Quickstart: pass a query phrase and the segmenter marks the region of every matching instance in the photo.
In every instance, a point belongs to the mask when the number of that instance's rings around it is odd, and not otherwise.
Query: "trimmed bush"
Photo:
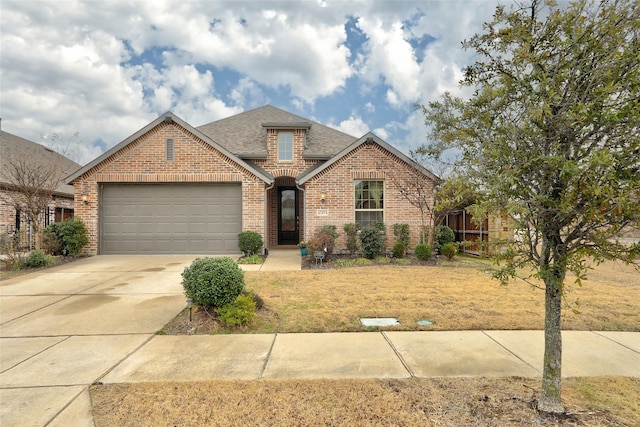
[[[218,315],[218,319],[227,326],[239,326],[247,324],[251,322],[255,314],[256,306],[254,299],[251,295],[239,295],[233,302],[222,307],[215,309],[215,311]]]
[[[188,267],[182,273],[182,283],[185,293],[188,298],[192,299],[194,304],[200,306],[207,308],[214,307],[222,307],[234,301],[240,295],[244,288],[244,273],[233,259],[226,257],[220,257],[218,258],[198,258]]]
[[[245,231],[238,234],[238,245],[240,250],[247,256],[259,254],[264,244],[262,237],[259,233],[252,231]]]
[[[437,227],[435,231],[434,248],[438,253],[441,247],[448,243],[455,242],[455,234],[452,229],[447,226],[442,225]]]
[[[442,255],[446,257],[447,259],[452,260],[456,255],[458,251],[458,246],[455,242],[450,242],[443,245],[440,250]]]
[[[85,224],[79,219],[75,218],[58,223],[54,223],[45,228],[45,235],[44,242],[46,250],[55,255],[66,254],[74,256],[80,254],[85,245],[88,243],[88,233]]]
[[[30,268],[35,268],[44,267],[49,265],[53,263],[53,260],[42,252],[41,250],[33,250],[28,254],[22,262],[23,265]]]
[[[352,257],[354,255],[358,249],[358,232],[360,229],[360,223],[348,223],[343,225],[343,229],[346,235],[346,243],[347,249]]]
[[[393,232],[397,242],[402,243],[405,247],[405,248],[409,247],[410,243],[410,228],[409,224],[403,223],[397,223],[393,225]]]
[[[425,261],[430,259],[432,255],[432,250],[430,246],[426,244],[420,244],[416,246],[414,252],[417,259]]]
[[[375,222],[370,224],[360,232],[360,239],[361,249],[364,256],[369,259],[374,259],[384,253],[386,246],[386,228],[384,223],[380,222]]]
[[[394,258],[404,258],[406,254],[406,247],[404,243],[399,241],[394,245],[394,246],[392,250],[392,254]]]

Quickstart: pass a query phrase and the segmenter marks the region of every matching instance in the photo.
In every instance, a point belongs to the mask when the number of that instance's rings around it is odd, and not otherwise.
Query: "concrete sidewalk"
[[[371,378],[392,378],[465,376],[506,377],[510,376],[541,377],[542,370],[544,335],[542,331],[464,331],[422,332],[386,332],[193,336],[156,336],[99,380],[104,383],[117,383],[163,381],[188,381],[218,379],[256,380],[261,379]],[[640,333],[564,331],[563,377],[613,375],[640,377]]]

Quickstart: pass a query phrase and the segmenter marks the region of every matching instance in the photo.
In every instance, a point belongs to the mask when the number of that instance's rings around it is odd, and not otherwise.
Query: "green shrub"
[[[215,309],[215,311],[218,315],[218,319],[227,326],[239,326],[247,324],[251,322],[255,314],[256,306],[254,299],[251,295],[239,295],[234,301],[222,307]]]
[[[22,262],[24,266],[31,268],[35,268],[44,267],[52,264],[53,260],[42,252],[41,250],[33,250],[28,254]]]
[[[264,244],[262,237],[259,233],[252,231],[245,231],[238,234],[238,245],[240,250],[247,256],[259,254]]]
[[[455,234],[452,229],[447,226],[442,225],[437,227],[435,231],[434,248],[438,253],[441,247],[448,243],[455,242]]]
[[[88,242],[88,233],[85,224],[79,219],[74,218],[66,221],[51,224],[45,228],[44,239],[46,250],[55,255],[63,254],[76,255],[80,254],[83,248]]]
[[[364,256],[369,259],[374,259],[384,253],[386,246],[386,228],[384,223],[380,222],[374,222],[369,224],[366,228],[361,231],[360,238],[361,249]]]
[[[343,229],[346,235],[346,245],[349,252],[351,256],[355,255],[355,254],[358,249],[358,232],[360,229],[360,223],[348,223],[343,225]]]
[[[391,263],[392,259],[386,256],[379,256],[375,258],[374,261],[379,264],[387,264]]]
[[[221,257],[217,258],[198,258],[188,267],[182,273],[182,283],[185,293],[188,298],[192,299],[194,304],[200,306],[207,308],[212,307],[222,307],[234,301],[244,289],[244,273],[233,259],[226,257]]]
[[[238,259],[238,264],[261,264],[264,262],[264,258],[260,255],[256,254]]]
[[[458,246],[455,242],[450,242],[443,245],[440,250],[442,255],[446,257],[447,259],[452,260],[456,255],[458,251]]]
[[[351,267],[355,265],[355,260],[349,259],[338,259],[334,261],[334,265],[339,268]]]
[[[373,261],[369,259],[365,258],[357,258],[356,260],[355,258],[354,264],[357,266],[368,266],[373,264]]]
[[[393,232],[397,242],[404,244],[405,248],[409,247],[410,243],[410,228],[409,224],[401,223],[393,224]]]
[[[406,254],[406,248],[407,248],[403,242],[397,241],[392,250],[392,254],[394,258],[404,258]]]
[[[421,244],[417,245],[414,251],[417,259],[425,261],[430,259],[432,255],[432,250],[430,246],[426,244]]]

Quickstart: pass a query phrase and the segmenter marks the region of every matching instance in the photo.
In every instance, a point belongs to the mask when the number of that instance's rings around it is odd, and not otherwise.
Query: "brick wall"
[[[85,249],[90,253],[97,253],[98,249],[100,184],[126,182],[130,183],[187,182],[242,182],[242,229],[255,231],[264,236],[264,182],[229,158],[177,124],[162,123],[100,163],[74,181],[75,199],[75,216],[85,221],[89,234],[89,243]],[[166,139],[174,139],[174,161],[166,161]],[[83,194],[87,196],[87,205],[82,200]]]
[[[392,247],[394,240],[392,225],[396,223],[406,223],[410,225],[411,235],[411,248],[419,243],[419,235],[421,224],[420,211],[405,199],[387,174],[392,171],[396,177],[408,177],[412,172],[406,163],[376,144],[363,144],[326,170],[305,183],[305,206],[307,230],[304,238],[309,239],[322,225],[329,224],[335,225],[340,234],[336,248],[346,249],[343,227],[345,223],[355,222],[355,180],[384,180],[384,220],[387,226],[388,248]],[[321,200],[321,193],[327,193],[327,198],[324,204]],[[430,225],[430,218],[425,218],[425,225]],[[432,191],[434,183],[430,182]]]

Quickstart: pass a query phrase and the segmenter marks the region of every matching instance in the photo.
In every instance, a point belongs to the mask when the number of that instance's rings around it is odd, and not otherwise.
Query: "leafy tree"
[[[460,169],[483,194],[478,206],[486,213],[498,210],[509,214],[514,222],[519,239],[510,241],[495,271],[495,277],[505,283],[513,277],[542,280],[545,292],[545,346],[542,390],[537,409],[547,412],[564,412],[561,397],[561,309],[566,290],[564,282],[567,271],[575,274],[577,285],[586,275],[589,260],[598,263],[612,258],[634,263],[640,251],[640,244],[626,245],[616,240],[622,230],[640,228],[640,3],[636,0],[577,1],[563,8],[533,0],[529,4],[506,11],[502,5],[497,8],[492,22],[485,24],[483,32],[462,43],[463,47],[477,52],[477,61],[466,69],[462,84],[476,89],[468,101],[445,94],[440,101],[422,107],[434,144],[426,150],[436,157],[446,149],[457,148],[460,154]]]

